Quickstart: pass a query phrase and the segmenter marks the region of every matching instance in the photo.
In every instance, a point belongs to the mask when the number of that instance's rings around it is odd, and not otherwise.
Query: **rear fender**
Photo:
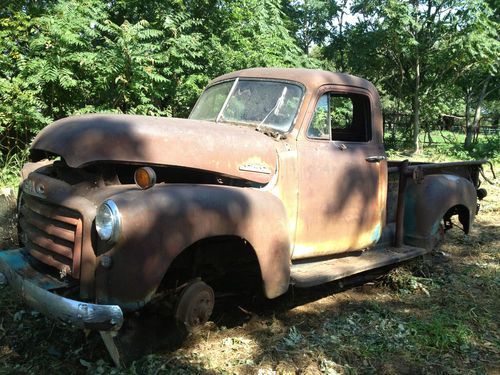
[[[453,175],[445,174],[427,175],[422,182],[409,181],[405,195],[405,212],[404,223],[405,243],[430,249],[434,247],[439,236],[439,226],[446,213],[453,207],[458,207],[458,212],[460,216],[460,220],[464,225],[464,229],[468,231],[472,223],[475,216],[477,204],[477,199],[476,190],[473,184],[465,178]]]
[[[268,298],[274,298],[286,292],[289,284],[290,240],[288,232],[288,222],[285,210],[280,200],[270,193],[255,189],[204,185],[177,185],[158,185],[148,190],[132,190],[112,197],[121,213],[122,229],[119,241],[114,248],[106,253],[108,267],[98,266],[96,276],[97,289],[96,293],[103,302],[112,302],[133,309],[139,307],[148,301],[157,289],[173,260],[184,250],[196,242],[206,238],[217,236],[237,236],[249,242],[255,251],[258,260],[263,281],[264,292]]]

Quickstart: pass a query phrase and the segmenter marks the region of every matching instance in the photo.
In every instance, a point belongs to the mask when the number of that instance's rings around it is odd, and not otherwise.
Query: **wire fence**
[[[459,138],[467,133],[466,121],[463,117],[447,115],[443,115],[433,124],[423,124],[420,136],[420,140],[430,144],[443,143],[455,143]],[[385,137],[386,141],[394,141],[404,139],[411,140],[413,132],[412,115],[408,113],[384,113],[383,121]],[[499,117],[483,117],[480,121],[477,128],[472,129],[474,136],[482,135],[486,137],[495,137],[500,136]],[[434,134],[441,134],[435,138]]]

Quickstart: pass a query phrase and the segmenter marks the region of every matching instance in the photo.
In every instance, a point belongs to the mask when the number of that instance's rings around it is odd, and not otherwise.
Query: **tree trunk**
[[[413,103],[413,147],[415,154],[420,152],[419,142],[418,138],[420,129],[420,73],[420,66],[419,57],[417,56],[416,64],[415,79],[415,87]]]
[[[486,90],[490,80],[491,76],[488,76],[483,83],[483,84],[480,95],[477,102],[476,107],[474,118],[472,126],[474,138],[473,141],[476,143],[479,132],[479,124],[481,116],[481,112],[482,104],[486,95]]]
[[[465,119],[466,135],[464,143],[464,148],[469,148],[472,142],[472,128],[470,122],[470,105],[471,99],[472,93],[471,95],[471,90],[467,90],[466,95]]]
[[[420,79],[421,81],[419,46],[418,47],[419,36],[419,32],[417,26],[413,31],[413,35],[417,43],[415,51],[415,83],[413,103],[413,149],[416,154],[420,153],[419,141],[418,139],[420,128]],[[419,24],[419,0],[413,0],[413,5],[414,9],[415,25]]]
[[[430,127],[426,127],[427,138],[427,142],[428,146],[432,146],[433,141],[431,133],[432,132],[432,128]]]
[[[340,16],[338,17],[339,27],[339,42],[340,40],[339,46],[340,64],[340,68],[342,72],[346,72],[346,67],[345,46],[344,31],[344,27],[343,20],[344,22],[345,9],[347,4],[347,0],[344,0],[342,4],[341,5]]]

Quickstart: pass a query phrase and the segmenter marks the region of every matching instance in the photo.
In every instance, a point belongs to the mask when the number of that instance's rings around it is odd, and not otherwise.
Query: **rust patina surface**
[[[78,168],[97,162],[108,162],[131,163],[138,165],[169,165],[210,171],[251,180],[260,183],[267,183],[275,171],[276,163],[275,140],[246,127],[240,127],[223,124],[216,124],[207,121],[127,115],[107,115],[95,114],[67,118],[57,121],[43,129],[34,140],[31,149],[36,156],[38,150],[42,156],[46,152],[63,157],[69,167]],[[251,163],[262,165],[262,171],[255,172],[238,167]]]
[[[382,120],[378,93],[370,82],[351,75],[303,69],[269,69],[257,68],[235,72],[219,77],[210,83],[209,87],[237,79],[295,82],[304,90],[292,128],[275,138],[248,126],[207,121],[122,115],[87,115],[62,119],[44,129],[36,138],[31,147],[34,162],[51,155],[61,157],[68,169],[62,174],[91,168],[93,173],[74,181],[35,171],[22,183],[27,195],[21,210],[21,222],[31,254],[40,260],[75,278],[82,278],[81,292],[85,296],[101,296],[117,302],[147,301],[158,286],[170,263],[180,252],[204,238],[233,235],[249,241],[259,260],[265,289],[270,298],[288,289],[287,269],[290,260],[332,255],[367,248],[377,243],[386,224],[387,163],[382,141]],[[365,95],[370,105],[369,140],[362,142],[311,139],[306,133],[319,99],[325,93]],[[106,198],[114,198],[121,210],[123,227],[119,242],[105,253],[113,259],[115,266],[109,270],[99,270],[98,257],[102,255],[93,240],[93,221],[97,206]],[[170,183],[168,175],[149,191],[141,191],[137,186],[106,175],[117,173],[109,165],[173,167],[184,171]],[[178,184],[196,182],[196,171],[210,172],[213,179],[194,184]],[[44,185],[44,196],[29,196],[30,186]],[[419,228],[432,227],[419,215]],[[94,294],[94,274],[102,282]],[[44,232],[61,241],[43,239]],[[71,214],[56,214],[67,209]],[[368,160],[374,156],[380,158],[373,162]],[[43,222],[44,217],[52,221],[48,224]],[[134,276],[125,279],[123,273]]]
[[[469,230],[477,210],[479,175],[482,161],[458,163],[432,164],[387,161],[384,149],[381,104],[376,88],[368,81],[349,75],[304,69],[272,69],[256,68],[231,73],[212,80],[188,119],[96,114],[60,119],[40,132],[31,146],[31,160],[24,168],[19,201],[20,249],[0,257],[0,272],[19,290],[29,290],[32,295],[23,295],[29,304],[54,317],[82,327],[98,327],[101,332],[120,329],[123,314],[162,298],[182,321],[204,321],[213,309],[213,289],[240,286],[243,290],[259,285],[269,299],[286,293],[290,285],[312,286],[409,259],[430,251],[449,226],[450,217],[457,214],[465,232]],[[144,166],[156,174],[150,188],[144,189],[134,182],[134,172]],[[112,335],[102,334],[115,362],[120,363]],[[77,291],[70,299],[50,293],[48,285],[58,285],[57,290]],[[112,234],[97,226],[112,216]],[[200,304],[204,313],[198,316],[189,309]],[[92,316],[94,310],[99,312],[97,322]],[[44,284],[35,280],[53,280]]]

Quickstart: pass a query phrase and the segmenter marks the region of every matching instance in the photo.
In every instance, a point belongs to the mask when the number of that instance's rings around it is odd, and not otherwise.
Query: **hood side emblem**
[[[263,165],[257,164],[247,164],[243,165],[239,165],[239,170],[242,171],[258,173],[266,174],[270,174],[272,173],[271,169]]]

